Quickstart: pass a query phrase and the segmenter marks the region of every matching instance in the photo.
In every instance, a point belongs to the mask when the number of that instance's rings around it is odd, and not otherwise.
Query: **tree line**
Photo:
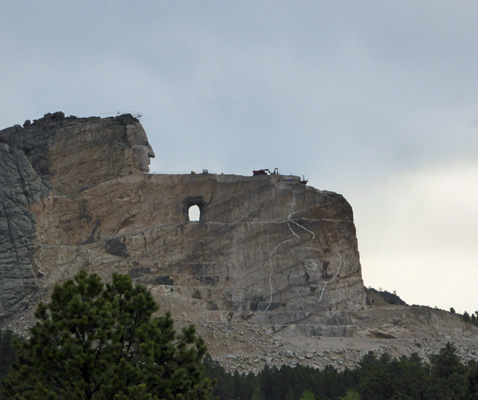
[[[204,370],[203,378],[214,385],[208,387],[211,391],[187,398],[233,400],[366,400],[402,399],[407,400],[417,399],[438,400],[459,400],[478,399],[478,362],[462,363],[453,344],[449,343],[438,354],[430,356],[430,362],[425,362],[416,354],[394,358],[386,353],[378,356],[371,352],[364,356],[355,370],[347,369],[340,371],[330,365],[321,370],[299,365],[294,366],[270,367],[266,365],[262,371],[256,375],[252,373],[244,374],[226,372],[222,366],[207,355],[202,362]],[[13,342],[14,335],[9,331],[0,331],[0,381],[5,377],[15,358]],[[1,399],[17,398],[22,399],[36,398],[29,395],[11,397],[4,392]],[[139,396],[130,398],[149,398]],[[178,381],[174,385],[182,386]]]
[[[279,368],[266,366],[259,374],[229,374],[217,363],[206,357],[205,363],[209,376],[218,382],[212,393],[221,399],[262,400],[325,400],[334,399],[345,400],[424,399],[431,400],[478,399],[478,363],[474,361],[465,364],[461,361],[453,344],[449,343],[437,354],[431,355],[429,362],[425,362],[416,354],[394,358],[387,353],[378,356],[371,352],[362,358],[358,367],[352,370],[347,369],[339,371],[330,365],[321,370],[299,365],[293,367],[283,366]]]

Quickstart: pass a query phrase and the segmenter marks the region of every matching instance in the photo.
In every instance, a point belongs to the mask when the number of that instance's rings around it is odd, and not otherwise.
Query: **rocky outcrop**
[[[28,323],[29,312],[52,287],[83,269],[96,272],[108,280],[113,272],[127,273],[150,289],[161,306],[172,311],[178,324],[195,323],[208,339],[220,341],[212,346],[211,353],[226,360],[225,350],[232,351],[237,344],[242,358],[261,350],[254,346],[254,335],[238,336],[232,341],[214,330],[215,326],[237,327],[238,332],[250,330],[290,343],[297,337],[352,337],[390,340],[400,337],[412,339],[415,332],[437,332],[443,329],[453,335],[474,335],[458,318],[449,321],[433,311],[417,310],[404,306],[381,313],[371,306],[380,300],[363,287],[352,209],[342,195],[305,186],[298,177],[278,174],[245,177],[236,175],[208,174],[163,175],[149,174],[149,159],[154,153],[138,120],[129,115],[107,118],[77,118],[58,112],[35,121],[0,131],[0,286],[0,325],[15,326],[20,316]],[[200,221],[189,221],[188,211],[191,205],[200,208]],[[293,360],[304,356],[296,349],[279,354]],[[264,352],[265,361],[271,355]]]
[[[400,298],[397,294],[389,292],[385,290],[377,290],[373,288],[367,288],[368,300],[367,299],[368,304],[382,303],[383,304],[404,305],[408,304]]]

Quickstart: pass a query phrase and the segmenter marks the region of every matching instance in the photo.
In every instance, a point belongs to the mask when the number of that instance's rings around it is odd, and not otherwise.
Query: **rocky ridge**
[[[266,364],[299,363],[321,367],[331,362],[341,366],[353,366],[366,350],[387,351],[399,355],[418,348],[424,355],[448,338],[459,343],[464,356],[476,356],[475,329],[449,313],[424,307],[390,306],[363,286],[352,208],[341,195],[308,187],[297,177],[285,175],[245,176],[215,174],[149,175],[149,159],[154,153],[138,120],[129,115],[106,118],[77,118],[55,113],[33,122],[0,131],[0,201],[0,325],[22,331],[30,324],[32,311],[39,300],[46,298],[54,283],[67,279],[82,269],[98,273],[108,280],[112,272],[127,273],[150,289],[163,309],[170,309],[179,325],[194,323],[209,343],[211,354],[229,368],[256,371]],[[201,211],[200,222],[189,222],[188,211],[195,204]]]

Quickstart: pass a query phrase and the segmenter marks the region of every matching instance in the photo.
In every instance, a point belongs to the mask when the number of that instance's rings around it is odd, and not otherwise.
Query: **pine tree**
[[[14,336],[12,331],[8,330],[1,330],[0,333],[0,381],[8,371],[15,358],[15,352],[13,346],[13,338]]]
[[[173,327],[173,321],[169,312],[160,317],[152,317],[158,308],[150,292],[140,285],[135,285],[127,275],[113,274],[112,283],[105,285],[97,274],[89,275],[84,271],[63,284],[55,286],[50,303],[38,305],[35,315],[38,321],[30,332],[30,339],[24,343],[17,342],[19,358],[2,383],[7,397],[13,399],[47,399],[96,400],[109,399],[122,400],[129,399],[144,400],[167,399],[208,399],[212,387],[210,379],[205,378],[201,360],[206,352],[206,347],[193,326],[183,329],[179,335]]]
[[[342,397],[341,396],[339,400],[361,400],[361,398],[359,394],[356,390],[348,389],[345,396]]]
[[[457,400],[465,398],[465,394],[467,387],[466,369],[459,357],[456,353],[456,349],[454,345],[448,342],[445,347],[440,350],[439,354],[430,356],[432,382],[435,393],[435,398],[439,400]]]
[[[300,398],[300,400],[315,400],[315,397],[312,391],[308,390],[305,390],[302,394]]]

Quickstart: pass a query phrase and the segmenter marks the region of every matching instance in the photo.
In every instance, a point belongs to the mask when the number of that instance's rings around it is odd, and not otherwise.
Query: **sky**
[[[0,129],[42,117],[47,112],[63,111],[66,115],[106,117],[120,113],[138,114],[155,152],[150,169],[157,172],[178,172],[203,171],[250,175],[254,169],[278,167],[280,173],[304,176],[312,187],[341,193],[353,207],[365,286],[397,292],[407,303],[472,312],[478,309],[478,148],[478,2],[430,0],[313,0],[236,1],[222,0],[101,0],[1,0],[0,7]]]

